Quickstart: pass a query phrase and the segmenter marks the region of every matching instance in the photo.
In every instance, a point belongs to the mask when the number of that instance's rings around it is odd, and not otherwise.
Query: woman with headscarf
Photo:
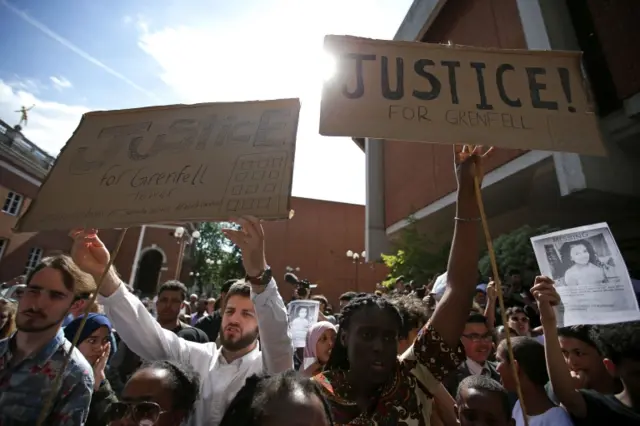
[[[116,350],[115,339],[109,319],[104,314],[90,313],[80,334],[77,344],[78,349],[92,366],[95,382],[89,413],[85,426],[104,426],[108,424],[104,414],[110,404],[118,401],[116,396],[105,376],[105,371],[108,361]],[[65,337],[72,342],[84,317],[80,316],[72,321],[64,329]]]
[[[321,321],[312,325],[309,329],[306,338],[306,344],[304,349],[303,374],[306,376],[311,377],[321,372],[323,367],[329,359],[335,340],[337,333],[337,327],[328,321]]]

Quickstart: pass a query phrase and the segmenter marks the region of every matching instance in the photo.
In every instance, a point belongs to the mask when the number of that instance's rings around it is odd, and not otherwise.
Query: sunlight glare
[[[335,57],[327,52],[323,50],[322,55],[322,75],[323,81],[327,81],[334,77],[336,73],[337,69],[337,62]]]

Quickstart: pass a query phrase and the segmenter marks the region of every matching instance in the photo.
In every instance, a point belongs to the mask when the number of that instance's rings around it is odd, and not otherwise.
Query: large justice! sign
[[[337,74],[324,84],[321,109],[320,134],[328,136],[366,137],[437,143],[467,143],[519,149],[532,149],[571,152],[593,155],[606,155],[586,82],[581,71],[581,54],[577,52],[503,50],[376,40],[330,35],[325,37],[325,49],[337,59]]]

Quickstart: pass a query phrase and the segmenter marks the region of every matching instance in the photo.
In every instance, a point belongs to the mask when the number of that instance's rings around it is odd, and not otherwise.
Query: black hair
[[[350,291],[342,294],[339,298],[340,301],[349,301],[349,302],[353,299],[358,296],[358,293],[351,291]]]
[[[159,288],[157,293],[158,297],[165,291],[177,291],[181,292],[183,301],[187,299],[188,290],[185,285],[181,282],[177,280],[168,280],[162,284]]]
[[[505,312],[505,316],[506,316],[508,320],[510,317],[516,314],[520,313],[528,317],[529,319],[529,315],[526,312],[523,307],[519,306],[513,306],[508,308],[507,308]]]
[[[640,361],[640,320],[634,322],[620,323],[595,327],[591,331],[591,336],[603,357],[611,360],[615,366],[619,366],[623,360],[627,360]]]
[[[311,379],[302,376],[293,369],[276,375],[260,377],[256,375],[247,378],[244,386],[236,395],[226,410],[219,426],[257,426],[268,416],[272,415],[270,408],[271,403],[290,397],[295,392],[301,391],[307,396],[316,395],[322,403],[329,423],[333,425],[332,412],[317,383]]]
[[[324,307],[329,307],[329,303],[327,298],[323,295],[315,295],[311,297],[311,301],[312,300],[318,301],[320,304],[324,304],[326,306]]]
[[[362,308],[375,307],[389,312],[396,318],[399,335],[403,329],[403,319],[398,309],[389,299],[372,294],[363,293],[359,293],[343,308],[338,325],[338,335],[336,339],[329,359],[325,367],[326,370],[337,369],[348,371],[350,368],[350,364],[348,358],[347,348],[341,342],[341,335],[349,329],[350,323],[352,316]]]
[[[420,328],[426,324],[429,318],[428,310],[425,303],[420,299],[407,295],[403,295],[399,296],[395,296],[388,300],[397,308],[402,318],[402,327],[400,331],[399,338],[406,339],[411,331],[411,330]]]
[[[471,389],[494,393],[498,394],[501,400],[503,412],[509,421],[512,417],[512,411],[508,392],[499,382],[489,377],[482,375],[471,375],[462,380],[457,389],[456,400],[457,406],[461,405],[462,399],[462,391],[466,389]]]
[[[549,382],[549,378],[546,365],[546,361],[544,349],[544,345],[533,338],[522,336],[516,336],[511,338],[512,349],[514,358],[521,370],[532,383],[540,387],[544,387]],[[509,361],[507,350],[506,341],[503,341],[499,346],[498,351],[503,359]]]
[[[557,332],[559,337],[572,338],[580,341],[594,348],[599,351],[599,349],[592,337],[593,332],[591,331],[594,330],[595,332],[596,327],[591,325],[575,325],[573,326],[558,328]]]
[[[285,272],[284,278],[285,282],[286,282],[293,285],[297,285],[301,282],[300,281],[296,275],[292,273],[288,272],[286,274]]]
[[[195,402],[200,398],[200,375],[192,368],[190,364],[181,363],[165,360],[160,360],[144,363],[140,369],[146,369],[144,368],[166,370],[169,374],[168,380],[173,396],[173,409],[185,411],[190,414],[193,410]]]
[[[221,294],[226,293],[228,293],[232,285],[236,283],[239,280],[235,279],[232,279],[225,281],[225,283],[221,286],[220,291]]]
[[[479,313],[475,312],[471,312],[468,317],[466,323],[467,324],[482,324],[487,325],[487,321],[485,316]]]

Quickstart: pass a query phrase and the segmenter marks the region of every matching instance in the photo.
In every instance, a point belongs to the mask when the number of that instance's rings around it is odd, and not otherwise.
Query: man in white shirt
[[[525,407],[529,426],[573,426],[573,423],[567,411],[562,407],[558,406],[549,399],[545,386],[549,380],[546,363],[544,346],[531,337],[516,336],[511,339],[512,349],[516,370],[518,375],[517,380],[514,374],[513,367],[510,363],[507,349],[506,341],[501,342],[496,352],[498,363],[497,369],[501,376],[502,383],[508,391],[516,392],[518,380],[522,393],[523,405],[519,399],[513,408],[512,416],[518,426],[525,426],[522,405]]]
[[[263,373],[274,374],[293,368],[293,351],[288,329],[286,309],[266,262],[264,251],[264,233],[259,221],[254,218],[239,219],[242,230],[224,230],[225,235],[241,249],[243,256],[243,264],[247,275],[246,282],[234,283],[226,298],[226,305],[221,328],[221,348],[214,343],[200,344],[185,341],[170,331],[162,328],[147,311],[137,298],[127,291],[114,270],[109,272],[100,290],[101,300],[107,314],[127,346],[141,357],[148,360],[167,359],[190,364],[201,376],[201,398],[196,404],[192,425],[218,425],[227,407],[250,375]],[[109,262],[110,254],[96,234],[96,230],[77,230],[72,233],[74,240],[72,256],[78,266],[98,279]],[[259,328],[261,338],[259,347],[257,339]]]

